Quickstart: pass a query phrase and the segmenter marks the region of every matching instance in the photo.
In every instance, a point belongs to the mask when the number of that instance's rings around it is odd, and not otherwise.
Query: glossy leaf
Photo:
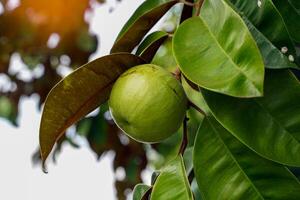
[[[79,68],[58,83],[49,93],[44,106],[40,128],[40,144],[42,159],[45,161],[52,149],[55,143],[64,133],[68,127],[75,123],[90,112],[106,101],[108,98],[113,84],[116,80],[126,69],[144,62],[141,58],[127,53],[123,53],[119,54],[116,54],[103,57],[89,63]]]
[[[201,190],[204,199],[209,200],[221,199],[240,200],[266,199],[295,200],[300,198],[300,183],[286,167],[265,159],[259,156],[245,146],[235,138],[212,117],[208,117],[203,123],[198,133],[194,150],[194,169],[198,185]]]
[[[137,50],[136,54],[142,57],[142,58],[148,62],[151,62],[156,53],[159,48],[168,37],[168,35],[166,32],[160,31],[156,31],[147,36],[139,46]]]
[[[210,92],[202,89],[202,93],[213,114],[220,123],[236,137],[246,145],[261,155],[269,159],[286,165],[295,166],[300,166],[300,100],[300,86],[299,82],[289,70],[270,70],[267,74],[265,84],[265,95],[263,98],[245,99],[238,99],[223,95]]]
[[[262,96],[263,92],[264,66],[262,58],[254,40],[240,16],[229,6],[223,1],[206,0],[202,8],[200,17],[195,17],[185,21],[178,29],[175,34],[173,41],[173,49],[175,57],[180,68],[186,77],[196,84],[209,90],[237,97],[249,97]]]
[[[175,0],[147,0],[140,6],[130,18],[124,26],[120,32],[112,48],[111,53],[120,52],[130,52],[139,44],[142,39],[146,34],[167,11],[174,5],[179,2]]]
[[[146,193],[151,189],[151,186],[150,186],[143,184],[137,184],[134,189],[133,192],[133,200],[141,200]]]
[[[299,68],[295,63],[290,61],[287,56],[289,55],[284,55],[278,48],[273,45],[271,41],[270,41],[244,16],[243,17],[243,18],[250,32],[251,32],[253,37],[254,37],[257,44],[263,57],[266,69],[267,68],[273,69],[294,68]]]
[[[284,21],[281,15],[274,5],[272,0],[265,0],[261,1],[261,5],[260,8],[257,4],[257,1],[253,0],[226,0],[232,2],[237,9],[245,15],[258,30],[262,33],[279,49],[286,46],[288,50],[287,54],[290,55],[296,56],[295,46],[290,36],[290,34]]]
[[[151,200],[175,200],[173,199],[180,200],[193,200],[193,197],[188,180],[187,178],[182,156],[177,156],[177,158],[170,162],[167,166],[163,168],[154,185],[153,188],[151,196]]]
[[[293,40],[297,42],[298,43],[300,43],[300,11],[295,8],[288,0],[287,1],[277,0],[272,0],[278,10],[283,18],[291,36]]]

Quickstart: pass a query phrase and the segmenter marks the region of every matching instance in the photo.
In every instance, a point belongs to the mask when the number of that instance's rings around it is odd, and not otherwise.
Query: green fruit
[[[158,142],[167,138],[178,130],[184,118],[187,106],[187,99],[184,91],[179,81],[174,78],[171,73],[158,66],[150,64],[146,64],[131,68],[123,74],[119,78],[114,85],[110,96],[109,103],[110,111],[115,122],[127,135],[136,140],[142,142],[151,143]]]

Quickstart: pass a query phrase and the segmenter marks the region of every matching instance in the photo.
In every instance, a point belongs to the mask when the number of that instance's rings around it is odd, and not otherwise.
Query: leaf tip
[[[47,166],[46,165],[45,161],[43,161],[42,166],[42,170],[44,174],[48,174]]]

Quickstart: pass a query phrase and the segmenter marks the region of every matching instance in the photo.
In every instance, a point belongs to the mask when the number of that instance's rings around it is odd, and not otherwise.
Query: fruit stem
[[[202,109],[192,102],[193,101],[188,100],[188,105],[193,108],[200,113],[205,116],[207,115]]]
[[[172,73],[177,80],[181,82],[181,72],[179,68],[177,67],[173,73]]]
[[[183,136],[182,141],[179,151],[178,155],[179,154],[183,155],[186,148],[188,144],[188,137],[187,135],[188,131],[187,126],[187,122],[189,119],[187,117],[186,115],[183,121]]]
[[[194,8],[195,6],[195,11],[194,16],[199,16],[200,14],[201,9],[204,2],[204,0],[199,0],[193,4],[195,4]]]

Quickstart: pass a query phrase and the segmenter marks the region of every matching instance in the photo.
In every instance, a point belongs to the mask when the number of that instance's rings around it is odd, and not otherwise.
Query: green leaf
[[[182,156],[180,154],[177,158],[170,162],[167,166],[163,168],[155,183],[153,187],[153,190],[151,196],[151,200],[175,200],[173,199],[180,200],[193,200],[193,197],[188,180],[187,178]]]
[[[232,8],[222,1],[206,0],[202,8],[200,17],[195,17],[185,21],[178,29],[175,34],[173,41],[173,47],[174,55],[180,68],[186,77],[196,84],[209,90],[237,97],[254,97],[263,95],[264,66],[262,58],[254,40],[243,21],[240,17]]]
[[[232,2],[237,9],[245,15],[258,30],[262,33],[279,49],[286,46],[288,50],[287,54],[290,55],[296,56],[295,46],[290,36],[289,32],[285,23],[282,17],[277,9],[273,4],[272,0],[261,0],[261,6],[259,7],[256,0],[226,0]],[[283,1],[286,2],[288,1]]]
[[[178,65],[177,64],[173,55],[172,46],[172,38],[170,37],[168,37],[158,50],[151,63],[162,67],[171,72],[175,71]]]
[[[288,1],[278,0],[272,0],[276,7],[279,11],[284,20],[286,25],[288,29],[292,39],[298,43],[300,43],[300,10],[298,10],[287,0]]]
[[[164,140],[161,142],[156,144],[152,144],[152,148],[154,148],[156,152],[160,155],[153,158],[149,157],[149,161],[153,166],[155,169],[159,169],[167,163],[177,157],[181,145],[182,137],[182,126],[179,130],[170,137],[165,140]]]
[[[300,1],[298,0],[288,0],[289,3],[299,12],[300,12]]]
[[[148,62],[151,62],[156,53],[159,48],[168,37],[168,35],[166,32],[162,31],[156,31],[147,36],[142,42],[139,46],[137,50],[136,55],[138,55]]]
[[[185,151],[183,157],[185,168],[187,174],[190,174],[193,169],[193,160],[192,162],[193,154],[193,147],[187,147]]]
[[[265,87],[265,95],[263,98],[245,99],[239,99],[207,91],[202,89],[202,93],[213,114],[220,123],[229,131],[242,142],[257,153],[269,159],[286,165],[295,166],[300,166],[300,100],[300,86],[299,82],[289,70],[269,70],[266,76]]]
[[[273,69],[294,68],[299,68],[296,64],[290,61],[286,55],[285,55],[276,47],[252,24],[245,16],[242,16],[248,28],[255,40],[259,48],[264,60],[265,66],[267,68]]]
[[[191,188],[194,195],[194,199],[197,200],[202,200],[203,198],[202,199],[201,194],[199,188],[199,187],[195,178],[194,178],[191,184]]]
[[[113,84],[122,73],[129,68],[143,63],[144,61],[140,57],[125,53],[115,54],[97,59],[79,68],[58,83],[50,92],[47,97],[43,111],[40,127],[40,145],[42,159],[44,163],[55,143],[64,133],[66,129],[103,103],[107,101]]]
[[[111,53],[120,52],[131,52],[140,42],[145,35],[168,10],[174,5],[179,2],[175,0],[147,0],[140,6],[130,18],[124,26],[120,32],[111,50]]]
[[[237,140],[212,117],[208,117],[203,123],[198,133],[194,150],[194,168],[197,182],[205,200],[225,199],[236,200],[271,199],[292,200],[300,199],[300,183],[286,167],[260,157]]]
[[[146,193],[151,189],[151,186],[150,186],[143,184],[138,184],[134,187],[133,194],[133,200],[141,200]]]

